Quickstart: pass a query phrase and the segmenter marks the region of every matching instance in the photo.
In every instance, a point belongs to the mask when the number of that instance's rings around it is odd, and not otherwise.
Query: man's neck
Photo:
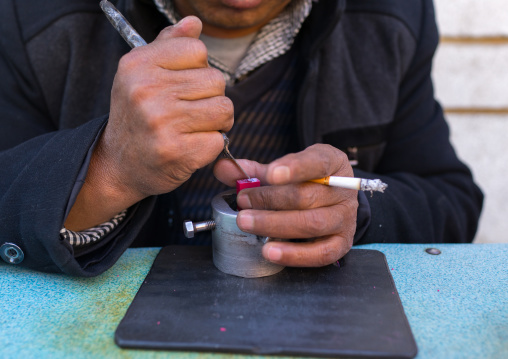
[[[256,33],[252,33],[245,36],[228,39],[212,37],[205,34],[201,34],[200,38],[205,44],[208,50],[208,55],[221,62],[228,70],[228,72],[233,73],[235,72],[242,59],[246,54],[249,47],[256,35]]]

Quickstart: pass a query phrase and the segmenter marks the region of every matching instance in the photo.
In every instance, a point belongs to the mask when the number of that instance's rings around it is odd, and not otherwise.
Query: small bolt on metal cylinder
[[[204,221],[198,222],[195,223],[189,220],[185,220],[183,225],[184,235],[188,238],[193,238],[195,234],[196,233],[215,229],[216,225],[215,221],[213,220]]]

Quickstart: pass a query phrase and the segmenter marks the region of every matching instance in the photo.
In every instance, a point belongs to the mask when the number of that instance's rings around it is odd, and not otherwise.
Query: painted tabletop
[[[255,356],[205,353],[165,352],[121,349],[114,344],[114,332],[147,273],[159,248],[129,249],[113,268],[96,278],[74,278],[61,275],[37,273],[10,265],[0,264],[0,358],[178,358],[194,359],[217,358],[237,359],[242,358],[262,358]],[[442,244],[434,246],[443,252],[439,255],[431,255],[425,252],[429,245],[374,244],[357,247],[378,250],[385,254],[403,305],[419,349],[418,359],[437,358],[508,358],[508,244],[468,244],[462,245]]]

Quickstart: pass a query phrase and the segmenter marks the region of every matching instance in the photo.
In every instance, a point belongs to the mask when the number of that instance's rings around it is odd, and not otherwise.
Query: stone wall
[[[433,74],[436,96],[445,109],[451,130],[451,137],[460,158],[470,166],[477,181],[484,191],[486,199],[478,233],[474,242],[508,242],[508,192],[506,188],[508,184],[508,118],[508,0],[434,0],[441,37],[441,43],[435,58]]]

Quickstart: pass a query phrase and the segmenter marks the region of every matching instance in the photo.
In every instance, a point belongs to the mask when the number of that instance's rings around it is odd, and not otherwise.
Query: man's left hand
[[[291,239],[310,239],[300,243],[272,241],[263,246],[263,256],[272,262],[288,266],[301,267],[316,267],[328,265],[343,257],[351,248],[356,227],[356,220],[358,204],[357,191],[312,183],[307,181],[332,175],[352,177],[353,171],[345,154],[330,145],[316,144],[298,153],[287,155],[267,165],[247,160],[237,160],[251,177],[256,177],[261,181],[262,187],[242,190],[237,197],[237,203],[242,208],[237,217],[237,225],[242,231],[272,238]],[[236,180],[244,177],[231,160],[219,160],[214,169],[215,176],[226,185],[234,186]]]

